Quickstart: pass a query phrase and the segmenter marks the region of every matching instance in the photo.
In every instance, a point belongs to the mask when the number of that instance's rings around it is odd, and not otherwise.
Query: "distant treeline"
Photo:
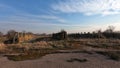
[[[35,34],[31,32],[27,32],[23,31],[24,32],[18,32],[14,30],[10,30],[7,32],[8,33],[4,35],[1,31],[0,34],[0,42],[7,42],[5,41],[9,42],[17,41],[15,40],[18,39],[21,41],[25,40],[32,37],[33,38],[38,38],[35,40],[46,40],[44,41],[49,40],[66,40],[70,38],[71,39],[82,39],[86,38],[84,39],[89,38],[93,39],[96,38],[106,38],[110,39],[108,38],[112,39],[110,38],[115,39],[120,39],[120,31],[114,31],[115,27],[114,26],[110,26],[105,30],[104,31],[98,30],[91,33],[89,32],[85,33],[87,32],[81,33],[76,33],[66,34],[68,33],[64,30],[61,30],[61,32],[50,34],[52,35],[42,34]]]
[[[89,33],[80,33],[68,34],[68,37],[71,38],[77,39],[84,38],[111,38],[120,39],[120,33],[118,32],[108,33],[104,32],[100,33],[91,33],[87,32]]]
[[[78,33],[68,34],[68,37],[71,38],[77,39],[84,38],[109,38],[120,39],[120,32],[118,31],[114,31],[115,26],[114,28],[114,26],[109,26],[107,30],[106,28],[106,30],[102,32],[103,31],[99,30],[95,32],[89,33],[91,32],[85,33],[87,32],[82,33]]]

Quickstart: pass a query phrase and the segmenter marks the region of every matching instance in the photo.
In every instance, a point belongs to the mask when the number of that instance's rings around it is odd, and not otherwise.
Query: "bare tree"
[[[14,30],[9,30],[7,33],[7,38],[10,39],[14,38],[14,37],[16,33],[16,31]]]
[[[3,37],[3,33],[1,31],[0,33],[0,37]]]
[[[110,33],[114,32],[115,27],[113,26],[108,26],[108,29],[107,29],[103,32]]]

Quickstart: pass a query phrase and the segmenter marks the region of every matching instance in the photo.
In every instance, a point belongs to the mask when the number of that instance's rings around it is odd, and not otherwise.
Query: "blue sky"
[[[107,27],[108,26],[112,25],[116,27],[116,31],[120,29],[120,0],[0,0],[0,31],[5,32],[6,32],[11,29],[13,29],[17,31],[23,31],[23,30],[32,32],[37,33],[51,33],[61,31],[59,30],[63,29],[70,33],[79,32],[86,32],[90,31],[91,32],[100,29],[105,30]]]

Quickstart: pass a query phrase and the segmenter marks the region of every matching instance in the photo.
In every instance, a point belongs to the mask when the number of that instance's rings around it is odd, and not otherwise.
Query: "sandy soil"
[[[106,57],[102,55],[96,54],[95,52],[95,54],[79,53],[64,53],[60,54],[50,54],[43,57],[39,59],[35,60],[19,61],[11,61],[9,60],[5,57],[0,57],[0,68],[120,68],[120,60],[119,62],[117,61],[111,60]],[[72,58],[85,59],[89,60],[86,62],[77,62],[79,61],[72,62],[68,62],[66,61],[71,59]]]

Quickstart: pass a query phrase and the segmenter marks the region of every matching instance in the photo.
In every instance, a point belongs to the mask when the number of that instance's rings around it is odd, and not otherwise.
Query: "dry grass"
[[[99,48],[110,49],[114,49],[119,50],[120,48],[120,40],[118,39],[79,39],[81,40],[72,41],[68,41],[71,43],[75,46],[78,45],[80,45],[76,47],[78,48],[81,44],[81,46],[87,46],[95,48]]]
[[[5,50],[6,46],[2,43],[0,43],[0,51],[1,51]]]
[[[56,50],[61,50],[62,48],[62,50],[67,48],[66,44],[67,46],[66,42],[62,41],[56,41],[48,42],[43,41],[39,42],[33,43],[28,43],[14,44],[10,44],[6,45],[5,56],[9,57],[8,58],[8,59],[16,61],[29,60],[36,59],[41,57],[47,54],[56,53]],[[53,45],[57,47],[55,49],[53,46]]]
[[[83,50],[84,47],[89,47],[87,46],[94,48],[112,49],[114,49],[119,50],[120,48],[120,40],[114,40],[110,39],[112,40],[108,39],[110,40],[106,39],[80,39],[82,40],[67,41],[61,40],[63,41],[48,41],[50,42],[42,41],[34,43],[29,43],[13,44],[3,45],[1,46],[0,44],[0,51],[1,49],[0,54],[3,50],[4,55],[5,53],[6,55],[8,58],[8,59],[18,61],[23,60],[36,59],[41,57],[47,54],[56,53],[62,53],[57,50],[70,50],[75,49],[82,50],[80,51],[74,51],[71,53],[85,53],[92,54],[92,52],[86,51],[82,51]],[[118,53],[105,52],[106,54],[106,55],[111,56],[109,54],[113,55],[110,57],[117,60],[118,59],[119,59]],[[103,52],[104,56],[105,54]],[[68,53],[67,51],[66,53]]]
[[[3,45],[7,47],[3,50],[1,52],[0,50],[0,55],[1,53],[5,55],[4,56],[8,57],[8,59],[16,61],[29,60],[36,59],[41,57],[47,54],[53,53],[55,50],[56,49],[48,48],[44,48],[40,46],[42,45],[37,45],[30,43],[32,44],[28,43],[24,43],[26,44],[13,44]]]

